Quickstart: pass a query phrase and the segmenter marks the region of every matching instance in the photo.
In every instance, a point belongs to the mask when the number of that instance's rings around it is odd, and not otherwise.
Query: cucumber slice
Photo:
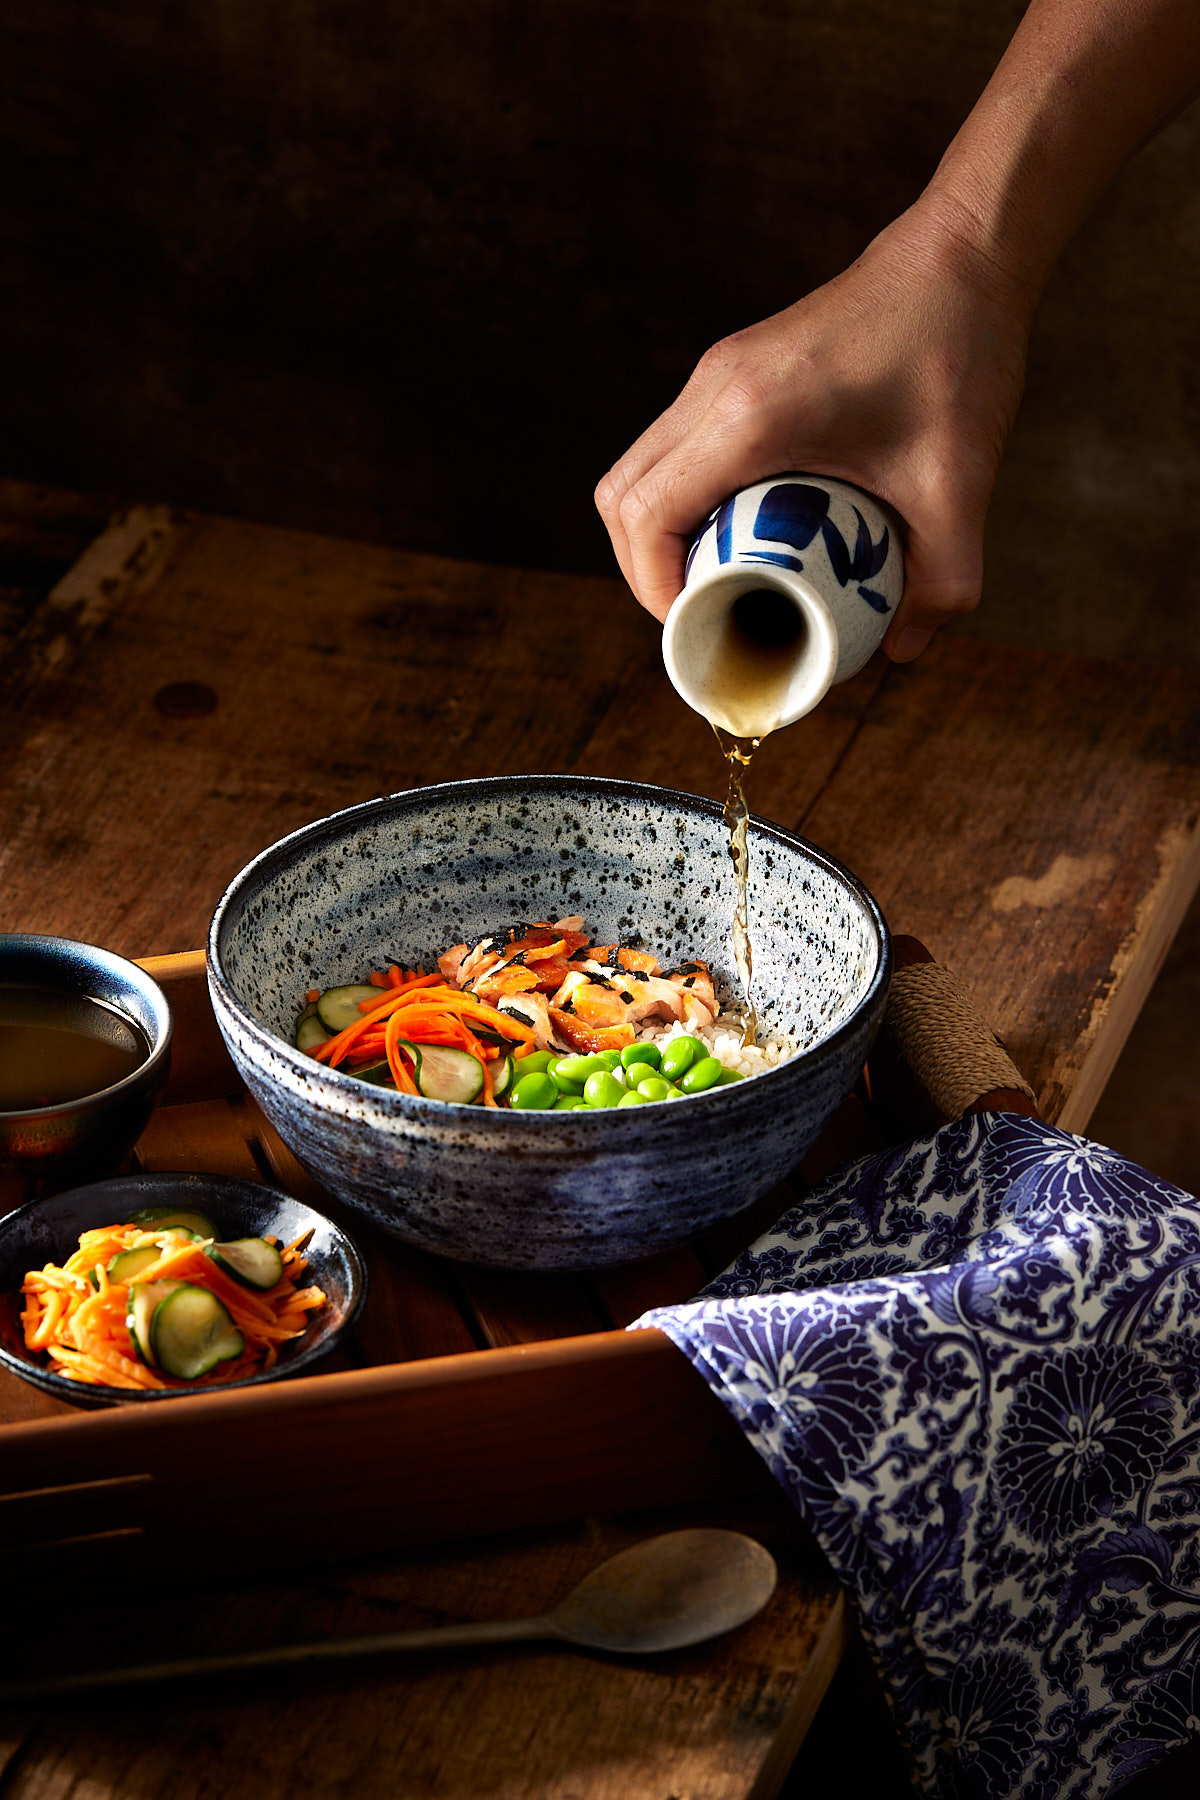
[[[161,1258],[162,1250],[158,1245],[148,1245],[118,1253],[109,1260],[107,1267],[110,1283],[129,1283],[135,1281],[142,1271]]]
[[[317,1016],[331,1034],[335,1034],[358,1022],[363,1016],[359,1008],[359,1002],[369,999],[383,999],[387,991],[371,985],[347,985],[326,989],[320,996],[316,1004]]]
[[[127,1302],[126,1326],[130,1333],[136,1352],[142,1361],[150,1366],[156,1366],[152,1337],[152,1319],[157,1306],[176,1288],[184,1284],[173,1281],[135,1284],[130,1287]]]
[[[166,1229],[176,1228],[189,1231],[200,1237],[214,1239],[219,1235],[211,1219],[197,1211],[161,1206],[141,1209],[130,1215],[126,1223]]]
[[[265,1291],[277,1285],[283,1274],[283,1260],[278,1248],[261,1237],[248,1237],[208,1247],[207,1254],[217,1267],[243,1285],[256,1290]]]
[[[181,1283],[157,1302],[150,1317],[150,1338],[154,1359],[164,1372],[182,1379],[193,1380],[208,1372],[219,1362],[238,1356],[244,1348],[244,1339],[224,1304],[208,1289],[191,1284]]]
[[[310,1051],[333,1035],[322,1022],[314,1011],[299,1020],[295,1035],[296,1046],[305,1051]]]
[[[387,1087],[395,1087],[389,1064],[385,1060],[367,1064],[353,1070],[343,1069],[341,1072],[353,1075],[357,1079],[376,1085]]]
[[[479,1060],[468,1052],[446,1046],[426,1044],[421,1047],[420,1064],[415,1077],[417,1087],[424,1096],[443,1101],[469,1104],[478,1098],[483,1088],[483,1067]]]
[[[515,1061],[511,1054],[503,1059],[494,1069],[493,1076],[493,1098],[500,1099],[507,1093],[512,1084],[515,1071]]]

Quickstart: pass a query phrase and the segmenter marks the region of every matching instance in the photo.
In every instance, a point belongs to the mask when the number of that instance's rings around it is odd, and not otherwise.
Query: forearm
[[[1066,242],[1125,162],[1200,91],[1200,0],[1034,0],[986,89],[949,148],[921,201],[1033,306]]]

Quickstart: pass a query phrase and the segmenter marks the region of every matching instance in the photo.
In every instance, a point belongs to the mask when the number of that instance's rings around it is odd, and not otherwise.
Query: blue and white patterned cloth
[[[852,1596],[924,1789],[939,1800],[1100,1800],[1200,1730],[1200,1202],[1096,1144],[1016,1114],[957,1121],[929,1139],[858,1162],[793,1209],[693,1303],[649,1312],[637,1324],[662,1328],[711,1384],[798,1508]]]

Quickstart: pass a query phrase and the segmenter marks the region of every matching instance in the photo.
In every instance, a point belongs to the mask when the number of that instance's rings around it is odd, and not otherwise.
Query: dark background
[[[92,0],[4,0],[0,46],[0,368],[6,473],[476,558],[605,573],[613,564],[590,498],[595,479],[674,394],[710,341],[787,303],[840,268],[919,191],[1021,17],[1014,0],[579,0]],[[1200,251],[1196,112],[1176,123],[1120,180],[1057,273],[1034,339],[1029,394],[1003,475],[991,529],[987,628],[993,635],[1148,656],[1199,653],[1194,570],[1200,545],[1200,395],[1195,324]]]

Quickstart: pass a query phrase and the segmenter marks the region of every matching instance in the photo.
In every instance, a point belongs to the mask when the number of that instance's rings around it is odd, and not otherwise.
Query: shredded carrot
[[[374,998],[360,1003],[364,1015],[341,1032],[319,1044],[309,1053],[333,1069],[345,1064],[349,1071],[385,1056],[398,1089],[414,1095],[418,1092],[397,1045],[401,1036],[416,1044],[440,1044],[468,1050],[485,1068],[485,1103],[492,1103],[485,1067],[497,1052],[483,1043],[470,1026],[482,1026],[520,1047],[531,1050],[536,1038],[532,1027],[469,993],[448,986],[440,975],[415,975]]]
[[[373,1018],[380,1016],[387,1010],[386,1003],[394,999],[397,994],[407,992],[442,981],[440,976],[420,977],[413,975],[399,981],[381,983],[381,992],[378,997],[366,998],[358,1003],[360,1012]]]
[[[306,991],[305,997],[306,1003],[312,1004],[319,1000],[322,989],[316,988],[312,988]]]
[[[418,1090],[414,1081],[408,1070],[407,1064],[400,1051],[398,1042],[404,1017],[398,1012],[394,1012],[389,1020],[385,1035],[385,1053],[390,1071],[398,1089],[411,1095],[416,1095]]]
[[[130,1389],[185,1388],[225,1384],[276,1366],[279,1346],[307,1330],[308,1315],[326,1303],[320,1287],[297,1285],[310,1266],[301,1252],[311,1233],[305,1233],[282,1250],[283,1276],[272,1289],[257,1293],[226,1277],[207,1253],[209,1245],[177,1230],[124,1224],[85,1232],[62,1268],[51,1264],[27,1274],[21,1290],[25,1301],[21,1317],[26,1348],[46,1354],[54,1371],[82,1383]],[[244,1339],[243,1351],[191,1382],[149,1367],[141,1360],[126,1323],[131,1284],[110,1278],[107,1263],[116,1253],[149,1245],[159,1248],[160,1256],[137,1275],[137,1283],[177,1280],[208,1288],[223,1302]]]

